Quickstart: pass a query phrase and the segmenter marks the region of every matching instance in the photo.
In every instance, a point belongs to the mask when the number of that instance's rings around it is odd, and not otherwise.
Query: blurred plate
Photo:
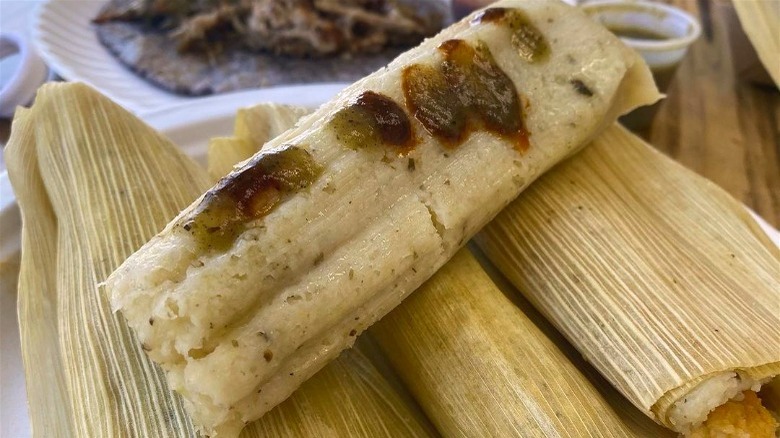
[[[190,100],[186,102],[169,106],[163,109],[142,114],[139,116],[157,130],[165,135],[189,155],[205,165],[205,161],[208,141],[212,137],[228,135],[233,132],[233,124],[236,112],[240,108],[266,102],[295,105],[314,108],[328,101],[349,84],[319,84],[281,87],[238,92]]]
[[[91,19],[96,16],[107,0],[47,0],[41,3],[34,16],[32,28],[33,40],[39,52],[51,69],[67,80],[86,82],[130,111],[139,114],[174,105],[197,101],[198,97],[187,97],[174,94],[161,89],[145,81],[123,65],[100,43],[92,26]],[[268,88],[269,95],[260,95],[260,99],[284,103],[311,104],[323,95],[319,92],[307,97],[305,92],[300,96],[288,97],[291,87]],[[240,95],[249,99],[253,98],[252,91]],[[300,90],[308,90],[305,86]]]
[[[147,82],[123,65],[100,43],[92,26],[91,19],[96,16],[107,0],[43,0],[35,14],[32,27],[33,40],[39,52],[51,69],[67,80],[86,82],[132,112],[139,114],[177,103],[192,101],[197,98],[177,95],[159,88]],[[568,3],[576,4],[578,0],[563,0]]]
[[[40,5],[35,14],[32,28],[33,40],[39,52],[51,69],[55,71],[66,80],[86,82],[134,113],[139,113],[193,99],[166,92],[150,84],[119,63],[99,42],[91,24],[91,19],[96,16],[107,0],[47,0]]]

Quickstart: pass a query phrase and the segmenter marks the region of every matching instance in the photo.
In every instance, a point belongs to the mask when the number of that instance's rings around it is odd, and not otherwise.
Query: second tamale
[[[754,400],[741,394],[756,390],[780,374],[780,252],[759,229],[743,206],[719,188],[657,152],[621,127],[613,127],[575,158],[554,170],[500,214],[477,238],[488,257],[624,396],[651,418],[678,432],[695,434],[698,427],[705,427],[709,413],[730,400]],[[747,420],[735,415],[733,429]],[[756,416],[770,420],[767,431],[775,428],[771,416]]]

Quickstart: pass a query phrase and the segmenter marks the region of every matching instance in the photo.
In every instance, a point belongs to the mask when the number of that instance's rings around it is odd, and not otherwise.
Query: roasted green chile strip
[[[408,116],[398,104],[388,97],[372,91],[365,91],[346,107],[336,113],[329,123],[335,131],[338,140],[351,149],[355,150],[366,147],[392,146],[400,154],[404,154],[413,148],[413,139],[410,122]]]
[[[205,248],[223,250],[229,247],[244,228],[247,222],[263,217],[281,203],[285,196],[309,187],[322,173],[322,168],[313,159],[309,152],[299,147],[287,145],[283,148],[266,152],[259,155],[241,169],[221,179],[217,185],[206,194],[196,209],[180,221],[182,228],[193,234],[201,246]]]
[[[402,83],[406,104],[412,114],[431,134],[439,139],[447,146],[455,146],[461,142],[466,133],[467,114],[458,97],[449,86],[443,73],[439,68],[427,65],[415,64],[405,68],[402,73]]]
[[[495,62],[487,45],[481,42],[475,48],[463,40],[453,39],[444,42],[438,48],[445,57],[439,66],[412,65],[403,70],[402,85],[407,106],[418,121],[433,135],[450,147],[456,146],[466,139],[473,130],[483,129],[510,140],[519,151],[528,149],[528,138],[524,125],[520,99],[513,83]]]
[[[471,21],[471,25],[478,25],[484,23],[506,24],[512,31],[512,44],[518,51],[522,58],[531,63],[543,61],[549,57],[550,48],[542,33],[534,26],[529,18],[521,11],[516,9],[498,8],[488,8]]]
[[[524,131],[519,97],[514,85],[507,75],[496,64],[488,47],[480,40],[476,49],[462,40],[448,40],[438,48],[446,55],[442,65],[444,74],[450,84],[455,88],[462,103],[474,117],[479,117],[485,129],[503,137],[521,137]]]

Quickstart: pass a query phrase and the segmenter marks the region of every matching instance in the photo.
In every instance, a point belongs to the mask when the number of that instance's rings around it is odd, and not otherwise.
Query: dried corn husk
[[[207,167],[210,178],[215,181],[228,174],[236,163],[240,162],[252,156],[258,149],[256,145],[248,140],[232,137],[217,137],[209,140],[207,156]]]
[[[20,328],[33,432],[38,436],[135,436],[168,437],[197,435],[178,396],[169,390],[162,372],[150,362],[120,316],[112,313],[98,284],[129,254],[149,238],[183,206],[192,201],[209,183],[206,173],[163,138],[127,112],[82,84],[55,84],[42,87],[31,111],[21,111],[5,154],[23,217],[24,250],[19,287]],[[342,357],[305,384],[302,390],[258,422],[246,428],[246,436],[429,436],[435,433],[426,420],[384,375],[358,350]]]
[[[237,113],[234,128],[234,136],[239,139],[248,140],[258,147],[289,129],[303,116],[311,112],[311,110],[303,107],[270,103],[266,103],[247,108],[239,109]]]
[[[228,174],[236,164],[249,158],[257,152],[263,144],[272,139],[293,126],[300,117],[309,113],[307,108],[269,103],[265,103],[248,108],[239,109],[236,116],[233,137],[220,137],[210,140],[208,146],[208,172],[211,179],[216,180]]]
[[[490,259],[617,389],[646,414],[672,429],[685,430],[685,423],[671,421],[676,402],[685,403],[696,386],[726,373],[738,373],[744,382],[758,383],[780,372],[780,254],[749,217],[743,206],[717,187],[656,152],[621,127],[613,127],[586,150],[545,177],[509,207],[479,235],[478,242]]]
[[[333,437],[420,437],[439,436],[436,431],[401,385],[392,385],[385,374],[381,373],[368,356],[369,347],[359,340],[354,348],[345,351],[335,360],[306,382],[287,400],[242,431],[241,437]]]
[[[778,87],[780,87],[780,2],[776,0],[734,0],[733,3],[743,29],[757,52],[761,61]]]
[[[618,437],[671,436],[672,434],[645,417],[600,378],[591,380],[579,369],[585,366],[577,355],[537,314],[534,320],[515,306],[498,288],[467,249],[463,249],[433,277],[396,309],[373,326],[370,331],[437,428],[446,436],[493,437],[580,437],[589,436]]]
[[[23,235],[31,238],[24,244],[19,293],[20,327],[34,432],[47,437],[50,431],[76,436],[121,436],[133,431],[138,434],[164,436],[193,431],[179,400],[170,393],[161,372],[150,363],[122,320],[112,313],[98,286],[112,268],[163,224],[172,213],[195,197],[198,190],[208,184],[201,171],[169,143],[132,116],[84,86],[56,84],[41,89],[34,106],[18,123],[28,122],[30,136],[22,126],[15,126],[15,134],[6,151],[10,173],[23,215]],[[45,348],[51,360],[59,360],[59,366],[47,366],[35,352]],[[70,408],[55,419],[47,419],[52,404]],[[48,286],[41,289],[33,280],[43,274]],[[49,217],[43,230],[41,217]],[[36,186],[36,197],[27,191]],[[57,324],[42,325],[39,320]]]
[[[57,324],[56,255],[57,221],[40,174],[35,143],[35,134],[30,111],[18,107],[12,126],[12,134],[4,153],[10,178],[14,182],[16,195],[23,221],[21,262],[18,284],[18,319],[26,323],[20,325],[22,352],[26,375],[38,377],[26,379],[28,406],[36,407],[28,412],[35,431],[39,436],[71,436],[74,431],[65,375],[65,369],[61,361],[57,344],[58,332]]]

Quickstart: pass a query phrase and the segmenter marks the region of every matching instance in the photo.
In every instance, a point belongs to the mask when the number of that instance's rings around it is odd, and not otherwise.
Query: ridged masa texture
[[[386,360],[370,341],[357,342],[352,349],[344,351],[339,357],[308,380],[284,402],[242,431],[242,436],[315,436],[388,436],[439,436],[437,432],[408,395],[406,390],[384,364]],[[269,141],[293,125],[311,110],[305,108],[268,103],[237,110],[233,136],[214,138],[209,142],[208,165],[210,178],[217,179],[226,175],[236,164],[249,158]],[[354,421],[364,417],[367,421]]]
[[[129,113],[83,84],[57,84],[42,87],[31,110],[18,109],[10,141],[4,150],[9,172],[23,218],[23,244],[18,303],[20,331],[32,429],[35,436],[56,437],[108,436],[188,437],[199,436],[180,397],[171,391],[163,372],[149,359],[122,317],[113,312],[100,286],[108,274],[210,184],[207,174],[169,141]],[[244,429],[244,436],[355,437],[436,437],[435,430],[393,376],[374,364],[373,349],[357,346],[310,379],[284,403]]]
[[[780,253],[740,204],[715,185],[668,159],[622,128],[615,125],[574,158],[547,174],[513,203],[476,237],[481,249],[511,281],[621,393],[648,416],[674,430],[686,432],[706,418],[708,412],[745,389],[756,388],[780,373]]]
[[[107,282],[113,307],[121,311],[151,357],[167,371],[171,386],[186,398],[195,422],[211,432],[230,434],[284,400],[298,385],[352,344],[355,336],[394,307],[445,263],[467,240],[532,181],[558,161],[579,149],[620,113],[659,98],[646,67],[638,56],[624,47],[617,38],[576,10],[557,1],[503,1],[494,6],[520,10],[535,30],[515,35],[510,27],[490,22],[472,24],[464,19],[349,88],[276,139],[232,174],[236,178],[258,170],[254,166],[291,147],[313,161],[323,172],[305,189],[283,197],[266,215],[243,225],[226,247],[205,249],[187,221],[222,190],[230,190],[230,177],[187,209],[118,269]],[[420,121],[404,109],[400,112],[409,118],[414,147],[401,153],[378,146],[348,148],[331,125],[335,113],[367,96],[382,96],[400,106],[404,105],[403,72],[412,65],[434,68],[444,62],[440,44],[453,39],[488,53],[519,95],[530,146],[522,153],[514,142],[481,129],[471,132],[456,148],[432,137]],[[539,34],[549,47],[547,58],[532,63],[515,45],[538,41]]]

